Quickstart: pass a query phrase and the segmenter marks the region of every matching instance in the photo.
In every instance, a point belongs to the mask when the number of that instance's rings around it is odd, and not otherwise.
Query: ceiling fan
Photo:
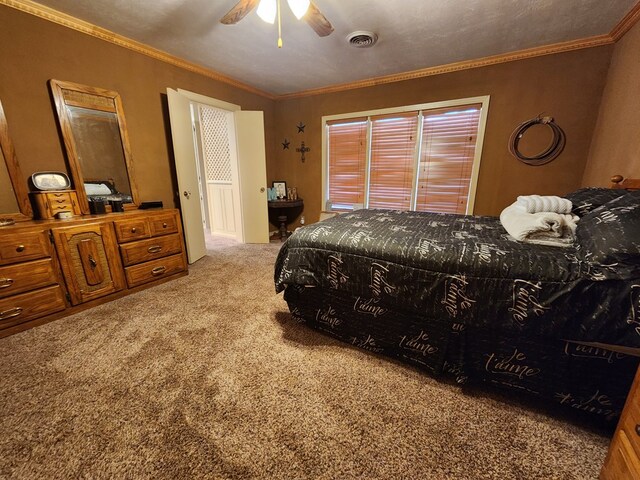
[[[257,12],[261,19],[269,23],[273,24],[277,14],[279,32],[278,47],[282,47],[280,19],[280,0],[240,0],[225,16],[221,18],[220,22],[227,25],[235,24],[241,20],[257,6],[258,8]],[[332,33],[334,29],[331,24],[315,5],[311,0],[287,0],[288,4],[295,16],[299,19],[303,19],[319,36],[323,37]]]

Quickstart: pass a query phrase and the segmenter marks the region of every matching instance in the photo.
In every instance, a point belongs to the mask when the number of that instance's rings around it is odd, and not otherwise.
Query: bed
[[[275,291],[282,292],[294,317],[312,327],[362,349],[396,358],[437,375],[450,376],[460,383],[483,382],[530,395],[590,414],[591,418],[613,423],[618,418],[638,364],[640,350],[640,236],[640,191],[595,188],[578,190],[568,196],[579,219],[575,242],[566,248],[517,242],[506,233],[498,218],[405,211],[357,210],[297,230],[281,248],[275,267]]]

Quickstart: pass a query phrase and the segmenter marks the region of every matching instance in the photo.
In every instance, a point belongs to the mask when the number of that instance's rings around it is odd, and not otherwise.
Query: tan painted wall
[[[588,161],[582,181],[583,186],[609,186],[609,176],[617,174],[633,178],[640,178],[640,23],[637,23],[615,46],[608,75],[607,83],[602,98],[598,120],[594,133]]]
[[[272,128],[275,103],[271,100],[168,64],[4,6],[0,6],[0,98],[3,104],[17,156],[25,176],[40,170],[66,170],[63,148],[58,133],[54,109],[50,96],[47,81],[52,78],[118,91],[121,95],[128,127],[136,178],[141,200],[163,200],[165,206],[174,206],[175,177],[171,150],[168,114],[166,108],[166,87],[181,88],[240,105],[245,110],[264,110],[265,118],[268,165],[272,164],[272,146],[275,142]]]
[[[547,56],[448,74],[336,93],[279,101],[276,110],[276,143],[274,176],[268,180],[281,179],[298,188],[299,195],[304,198],[307,222],[316,221],[321,209],[321,116],[484,95],[491,95],[490,105],[475,207],[475,214],[497,214],[520,194],[562,194],[578,188],[581,182],[608,68],[612,47],[606,46]],[[543,112],[554,117],[567,134],[566,149],[556,160],[544,166],[536,167],[527,166],[514,159],[507,150],[508,137],[517,125]],[[303,165],[295,149],[302,139],[311,149]],[[296,124],[301,121],[307,125],[304,134],[297,134]],[[292,141],[291,150],[284,150],[280,144],[286,138]]]
[[[448,74],[330,94],[274,102],[267,99],[6,7],[0,5],[0,61],[4,67],[0,80],[0,94],[9,122],[9,126],[25,176],[39,170],[65,170],[64,154],[47,85],[47,79],[56,78],[118,91],[123,97],[141,200],[161,199],[168,205],[174,204],[175,178],[173,171],[165,93],[167,87],[182,88],[241,105],[243,109],[259,109],[265,112],[268,181],[284,179],[305,199],[305,214],[309,222],[317,220],[321,206],[321,116],[326,115],[491,94],[491,101],[475,210],[476,214],[497,214],[520,193],[561,194],[580,186],[613,46],[599,47]],[[567,148],[557,160],[543,167],[527,167],[509,156],[506,145],[511,132],[519,123],[543,112],[552,115],[567,133]],[[302,139],[311,149],[303,165],[295,150]],[[307,125],[304,134],[298,134],[296,124],[301,121]],[[283,150],[281,144],[285,137],[292,142],[290,150]]]

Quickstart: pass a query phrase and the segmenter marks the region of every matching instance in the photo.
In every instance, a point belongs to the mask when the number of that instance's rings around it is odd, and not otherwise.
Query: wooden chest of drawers
[[[182,246],[182,239],[180,233],[179,218],[173,213],[167,213],[149,218],[116,221],[114,223],[128,286],[131,288],[187,270],[186,258]]]
[[[51,219],[56,218],[56,215],[61,212],[69,212],[73,215],[81,215],[76,192],[72,190],[61,190],[59,191],[50,191],[32,192],[30,193],[34,206],[36,214],[40,219]]]
[[[28,321],[64,310],[66,306],[60,277],[47,231],[41,228],[32,228],[0,236],[0,266],[0,292],[0,334],[10,328]]]
[[[149,286],[187,274],[187,265],[180,218],[177,210],[150,210],[75,217],[61,220],[24,221],[12,226],[0,227],[0,338],[59,317],[120,297]]]
[[[632,386],[612,441],[603,467],[600,476],[601,480],[640,480],[640,368]]]
[[[175,233],[179,233],[179,220],[175,213],[168,212],[155,215],[147,218],[143,217],[134,219],[118,220],[114,222],[117,238],[119,243],[123,243],[153,237]]]

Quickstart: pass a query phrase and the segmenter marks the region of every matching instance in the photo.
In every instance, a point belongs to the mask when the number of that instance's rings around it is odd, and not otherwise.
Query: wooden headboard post
[[[611,188],[615,189],[640,190],[640,179],[626,179],[621,175],[615,175],[611,177],[611,184],[612,182]]]

